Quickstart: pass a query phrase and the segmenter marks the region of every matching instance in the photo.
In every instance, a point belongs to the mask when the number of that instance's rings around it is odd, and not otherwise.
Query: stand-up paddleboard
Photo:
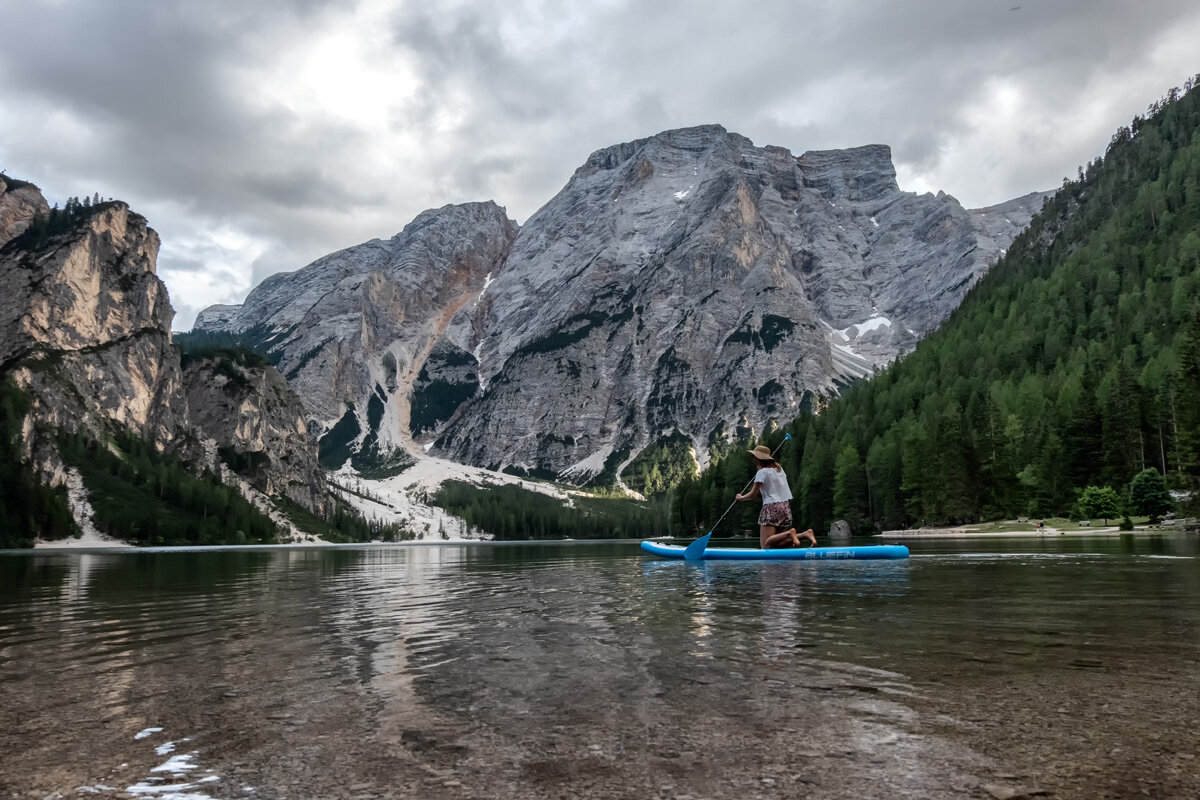
[[[790,548],[771,549],[749,548],[704,548],[702,560],[852,560],[875,559],[903,559],[909,557],[909,549],[902,545],[872,545],[865,546]],[[671,545],[649,540],[642,540],[641,549],[659,557],[684,559],[686,547]]]

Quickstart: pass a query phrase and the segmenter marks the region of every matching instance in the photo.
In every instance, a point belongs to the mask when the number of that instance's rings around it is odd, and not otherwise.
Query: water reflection
[[[1200,620],[1200,581],[1194,537],[911,543],[913,559],[896,562],[685,562],[648,559],[630,542],[0,556],[0,752],[6,753],[0,791],[46,795],[83,786],[165,796],[168,790],[220,798],[350,795],[522,797],[659,795],[728,796],[962,796],[1005,773],[1032,776],[1062,797],[1115,794],[1104,767],[1091,756],[1119,747],[1172,776],[1162,752],[1186,752],[1189,719],[1200,711],[1195,626]],[[1045,752],[1068,756],[1074,772],[1042,767]],[[1098,770],[1093,778],[1066,781],[1081,765]],[[172,778],[167,763],[190,767]]]

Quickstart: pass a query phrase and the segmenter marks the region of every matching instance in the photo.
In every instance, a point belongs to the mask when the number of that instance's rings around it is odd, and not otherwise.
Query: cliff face
[[[329,255],[298,271],[269,278],[252,291],[243,305],[208,308],[197,320],[196,330],[239,333],[246,342],[267,346],[278,369],[303,400],[311,415],[314,434],[325,435],[326,464],[336,467],[352,452],[386,457],[387,452],[404,449],[413,426],[413,387],[441,363],[474,360],[466,349],[471,330],[448,331],[449,321],[462,309],[474,303],[489,277],[499,271],[516,232],[516,226],[495,203],[475,203],[426,211],[390,240],[376,240]],[[437,415],[418,391],[419,419]]]
[[[69,431],[87,430],[98,436],[113,422],[164,449],[175,442],[188,417],[182,390],[178,357],[170,341],[170,324],[173,314],[165,287],[154,273],[159,239],[143,218],[120,202],[103,204],[67,232],[51,237],[43,248],[28,249],[17,238],[0,250],[0,325],[4,333],[0,351],[0,364],[17,365],[12,376],[34,399],[33,415],[39,422]]]
[[[281,495],[320,515],[329,510],[330,499],[323,472],[318,465],[315,449],[307,434],[305,410],[299,399],[274,368],[229,356],[211,356],[187,360],[183,373],[183,382],[192,424],[208,438],[215,440],[230,467],[267,495]]]
[[[371,242],[322,259],[296,273],[274,276],[252,291],[244,306],[217,306],[201,314],[196,329],[233,332],[265,347],[308,405],[329,452],[348,453],[423,443],[436,452],[473,464],[585,477],[622,464],[645,446],[677,432],[690,437],[703,461],[710,441],[742,425],[760,429],[793,418],[811,396],[827,396],[901,353],[946,318],[1042,203],[1038,194],[975,213],[945,194],[917,195],[900,191],[887,146],[793,154],[779,147],[761,147],[716,125],[666,132],[596,152],[520,231],[489,203],[427,211],[390,242]]]
[[[273,448],[269,462],[247,477],[264,493],[284,493],[317,513],[327,508],[328,496],[315,463],[315,447],[306,439],[299,402],[272,370],[246,371],[235,392],[221,393],[222,383],[198,366],[191,386],[185,386],[179,353],[171,341],[170,326],[174,314],[166,289],[155,273],[159,239],[145,219],[118,201],[76,211],[77,217],[19,221],[17,213],[8,217],[9,230],[20,230],[0,248],[0,378],[13,380],[32,402],[21,426],[21,450],[44,480],[56,487],[79,479],[67,473],[57,452],[56,431],[83,433],[101,441],[116,431],[128,432],[197,465],[216,469],[216,446],[227,445],[237,452]],[[46,206],[25,198],[23,208]]]
[[[591,474],[676,431],[689,435],[702,455],[711,437],[743,424],[759,431],[772,421],[787,422],[799,412],[806,396],[833,394],[844,381],[870,374],[939,324],[1007,246],[1011,233],[990,231],[976,214],[944,194],[920,196],[899,191],[887,146],[794,155],[781,148],[760,147],[715,125],[672,132],[596,152],[563,190],[523,226],[504,268],[483,296],[475,321],[481,390],[439,436],[434,449],[471,463],[573,474]],[[1007,209],[1021,227],[1040,203],[1031,197],[1027,207]]]

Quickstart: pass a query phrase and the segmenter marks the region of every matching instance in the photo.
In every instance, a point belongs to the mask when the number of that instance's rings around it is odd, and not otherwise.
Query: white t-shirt
[[[754,482],[761,485],[760,491],[764,504],[790,501],[793,497],[789,488],[786,475],[782,468],[778,469],[769,467],[758,470],[754,478]]]

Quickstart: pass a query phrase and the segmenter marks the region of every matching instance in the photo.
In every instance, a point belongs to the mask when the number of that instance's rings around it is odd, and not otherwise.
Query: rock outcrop
[[[122,202],[101,204],[67,231],[50,237],[44,247],[29,249],[16,238],[0,251],[0,368],[12,367],[12,378],[34,398],[33,417],[47,426],[72,432],[84,430],[99,436],[113,423],[164,449],[174,444],[188,419],[177,355],[170,341],[170,323],[174,315],[165,287],[154,272],[159,240],[156,232]]]
[[[646,446],[678,433],[690,437],[703,463],[710,442],[743,426],[756,430],[792,419],[813,398],[827,396],[892,359],[942,322],[1042,204],[1038,194],[973,213],[944,193],[920,195],[900,191],[886,145],[794,155],[779,147],[760,147],[718,126],[701,126],[610,147],[593,154],[562,190],[519,230],[491,203],[426,211],[400,235],[330,255],[295,273],[271,277],[252,292],[243,306],[212,307],[201,314],[196,329],[232,332],[267,349],[309,407],[315,432],[338,457],[418,443],[465,463],[583,479],[619,468]]]
[[[266,495],[283,495],[322,516],[329,510],[330,498],[323,471],[317,463],[316,450],[307,434],[306,412],[299,399],[276,370],[265,363],[258,363],[242,354],[219,354],[184,360],[183,379],[191,424],[206,437],[216,441],[221,456],[232,469]]]
[[[619,465],[642,448],[678,431],[690,436],[701,455],[713,438],[743,426],[756,430],[794,418],[809,397],[833,395],[845,383],[887,362],[939,324],[1008,245],[1004,234],[995,239],[977,215],[946,195],[917,195],[899,191],[887,146],[806,153],[798,158],[778,147],[757,148],[748,140],[714,125],[672,132],[596,152],[563,190],[523,226],[506,264],[484,295],[472,327],[484,333],[477,346],[481,391],[438,438],[434,449],[470,463],[560,474],[590,474]],[[1038,204],[1032,197],[1026,211],[1010,210],[1010,218],[1028,220]]]
[[[848,522],[844,520],[837,520],[832,523],[827,535],[832,539],[849,539],[852,535],[852,531]]]
[[[14,179],[0,174],[0,246],[23,233],[37,216],[48,214],[50,209],[39,188],[30,183]]]

